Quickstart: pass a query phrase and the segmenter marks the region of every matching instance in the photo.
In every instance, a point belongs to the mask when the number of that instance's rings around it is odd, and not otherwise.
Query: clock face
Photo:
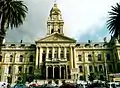
[[[54,15],[53,18],[55,20],[57,20],[57,15]]]

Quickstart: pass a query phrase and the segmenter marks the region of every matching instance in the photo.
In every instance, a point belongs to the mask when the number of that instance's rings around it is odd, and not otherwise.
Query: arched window
[[[33,67],[31,65],[29,68],[29,74],[32,74],[33,72]]]
[[[83,72],[82,66],[79,66],[79,72]]]
[[[28,61],[33,62],[33,55],[30,55],[30,60]]]
[[[13,56],[11,54],[10,56],[10,62],[12,62],[12,60]]]
[[[20,65],[18,68],[19,73],[20,72],[22,71],[22,67]]]
[[[20,55],[19,62],[23,62],[23,55]]]
[[[0,62],[2,62],[2,56],[0,54]]]
[[[51,31],[51,35],[54,31],[54,30],[53,28]]]

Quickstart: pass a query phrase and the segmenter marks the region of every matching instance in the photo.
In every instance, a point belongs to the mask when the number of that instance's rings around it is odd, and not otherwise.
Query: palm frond
[[[119,26],[120,20],[120,6],[117,2],[116,6],[112,6],[111,12],[107,12],[109,13],[109,19],[107,21],[107,28],[108,28],[110,33],[115,37],[117,38],[119,34],[120,36],[120,24]]]

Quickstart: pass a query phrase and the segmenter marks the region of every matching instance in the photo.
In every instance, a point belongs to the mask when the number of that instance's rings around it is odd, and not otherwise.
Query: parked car
[[[16,84],[11,88],[27,88],[26,85],[22,84]]]
[[[5,87],[6,88],[10,88],[10,85],[6,82],[0,82],[0,88]]]

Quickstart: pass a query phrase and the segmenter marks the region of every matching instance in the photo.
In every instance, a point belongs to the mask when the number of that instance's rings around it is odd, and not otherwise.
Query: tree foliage
[[[111,8],[112,11],[108,12],[109,14],[109,19],[107,21],[107,28],[108,28],[110,33],[111,33],[113,37],[118,38],[119,38],[120,32],[120,4],[118,3],[117,2],[116,6],[112,6],[112,10]]]
[[[9,28],[13,29],[14,27],[18,27],[23,24],[24,19],[25,21],[26,15],[26,14],[28,10],[27,6],[22,2],[24,1],[14,0],[0,0],[0,53],[1,51],[1,46],[4,38],[6,34],[7,29]]]

